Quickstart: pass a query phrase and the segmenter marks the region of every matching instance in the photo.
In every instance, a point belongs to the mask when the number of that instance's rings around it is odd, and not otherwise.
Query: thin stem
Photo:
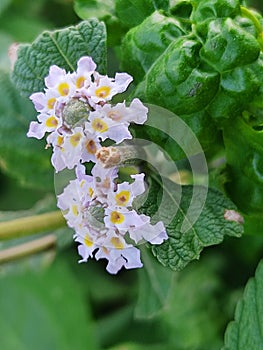
[[[6,249],[0,251],[0,264],[5,263],[12,261],[31,255],[42,251],[47,250],[55,246],[56,242],[56,236],[52,234],[45,236],[26,243],[21,244],[17,246]]]
[[[31,235],[36,233],[50,231],[66,226],[66,222],[60,210],[37,215],[15,219],[10,221],[2,222],[0,224],[0,240],[7,240],[21,237]]]

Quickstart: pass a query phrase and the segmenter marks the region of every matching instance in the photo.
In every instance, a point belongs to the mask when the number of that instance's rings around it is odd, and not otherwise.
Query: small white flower
[[[112,99],[112,97],[119,93],[121,93],[125,91],[130,83],[132,82],[133,78],[129,74],[125,73],[116,73],[115,78],[109,78],[108,76],[104,76],[96,73],[94,75],[94,81],[87,90],[87,97],[89,98],[91,105],[97,104],[101,102],[106,102]]]
[[[54,65],[50,67],[50,68],[48,76],[45,79],[45,83],[47,88],[53,93],[57,100],[64,102],[66,102],[75,94],[76,88],[74,82],[73,84],[72,76],[70,73],[66,73],[66,71],[55,65]]]
[[[76,72],[72,73],[72,81],[74,82],[76,89],[76,91],[81,91],[87,88],[88,88],[91,83],[91,77],[94,72],[95,72],[96,66],[95,62],[93,61],[91,57],[85,56],[81,58],[80,58],[77,64],[77,68]]]
[[[39,114],[38,117],[37,117],[40,123],[34,121],[30,123],[29,130],[27,134],[28,137],[34,137],[38,139],[39,139],[43,138],[46,132],[52,132],[60,128],[62,124],[62,120],[54,115],[44,114]]]
[[[38,112],[45,113],[53,113],[53,112],[55,109],[57,100],[55,95],[51,90],[47,90],[45,93],[41,92],[37,92],[32,94],[30,97],[33,103],[35,108]]]
[[[103,141],[108,138],[116,142],[117,144],[121,142],[126,139],[131,139],[132,137],[128,129],[128,125],[121,123],[117,123],[113,121],[109,118],[105,118],[100,111],[90,112],[89,119],[89,123],[86,123],[85,127],[87,131],[94,134],[99,139]]]

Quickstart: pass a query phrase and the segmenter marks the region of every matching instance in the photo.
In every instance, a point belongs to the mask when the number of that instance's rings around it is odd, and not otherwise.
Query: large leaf
[[[263,340],[263,301],[262,297],[263,293],[263,261],[261,261],[256,271],[255,277],[248,282],[244,292],[243,298],[238,302],[235,314],[235,321],[231,322],[228,327],[225,336],[225,345],[224,350],[245,350],[249,349],[258,350],[262,350]]]
[[[168,10],[169,0],[143,0],[145,1],[137,0],[116,0],[115,5],[116,13],[122,23],[126,26],[130,28],[135,26],[139,24],[147,17],[156,10],[161,9]]]
[[[184,33],[179,22],[173,18],[165,16],[160,11],[155,11],[152,15],[148,17],[139,25],[129,30],[127,34],[126,34],[122,43],[122,65],[124,69],[131,73],[136,81],[140,81],[151,66],[155,61],[165,50],[170,43],[178,37],[184,34]]]
[[[152,216],[154,221],[162,220],[165,224],[169,239],[160,245],[152,246],[153,253],[162,264],[176,270],[181,270],[191,261],[199,258],[200,253],[205,247],[221,243],[226,236],[240,237],[244,227],[238,222],[242,218],[237,215],[238,219],[232,218],[227,214],[234,213],[231,211],[236,209],[235,205],[220,192],[214,189],[210,189],[200,186],[180,186],[170,181],[162,178],[162,184],[158,178],[151,178],[150,183],[149,194],[140,211]]]
[[[144,267],[138,271],[139,277],[139,290],[138,301],[135,310],[135,318],[150,318],[155,316],[159,312],[164,309],[167,305],[173,283],[175,279],[175,272],[168,269],[159,264],[155,259],[149,255],[145,249],[141,249],[142,255],[142,259]]]
[[[1,70],[0,77],[0,87],[1,91],[0,106],[0,166],[4,172],[18,180],[23,185],[48,190],[53,190],[53,172],[50,161],[50,151],[45,150],[45,143],[31,138],[27,138],[26,135],[29,125],[29,121],[34,119],[34,111],[32,103],[28,100],[19,96],[19,93],[10,82],[9,74]]]
[[[47,31],[40,35],[32,44],[20,45],[18,52],[18,58],[16,62],[12,76],[12,79],[18,89],[22,94],[27,96],[34,92],[43,90],[44,86],[44,78],[48,73],[49,67],[54,64],[69,71],[74,71],[76,67],[79,58],[86,55],[91,56],[98,66],[97,69],[100,73],[104,73],[106,69],[106,32],[104,22],[99,22],[96,18],[91,20],[82,22],[76,26],[72,26],[64,29],[51,32]]]
[[[85,301],[85,297],[74,275],[71,271],[69,266],[60,258],[55,264],[45,271],[28,272],[18,275],[11,275],[1,278],[0,285],[0,301],[1,313],[0,326],[1,348],[8,350],[30,350],[36,349],[40,350],[53,349],[64,350],[81,349],[85,348],[90,349],[96,349],[88,306]]]
[[[215,250],[203,256],[200,262],[196,262],[183,271],[176,274],[177,277],[167,302],[167,306],[163,311],[161,317],[168,334],[168,340],[170,344],[170,349],[197,350],[219,350],[223,342],[221,332],[221,328],[224,323],[224,313],[221,308],[220,291],[222,291],[221,268],[223,264],[222,256],[217,256]]]

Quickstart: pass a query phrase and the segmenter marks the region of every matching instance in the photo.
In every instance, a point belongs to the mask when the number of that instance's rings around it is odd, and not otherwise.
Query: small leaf
[[[152,246],[153,253],[164,266],[168,266],[174,270],[181,270],[191,261],[199,258],[200,253],[205,247],[221,243],[226,235],[236,237],[240,237],[243,231],[243,226],[235,221],[226,220],[224,216],[226,210],[236,210],[235,205],[221,193],[214,189],[210,189],[200,186],[180,186],[167,179],[162,178],[163,182],[162,184],[158,178],[151,178],[148,198],[140,209],[140,211],[152,217],[154,221],[162,220],[165,224],[169,239],[160,245]]]
[[[242,299],[238,302],[235,313],[235,321],[232,321],[228,326],[225,336],[225,346],[222,350],[245,350],[249,349],[258,350],[262,350],[263,338],[263,301],[262,297],[263,293],[263,261],[261,261],[258,266],[254,278],[249,280],[246,286]]]
[[[72,26],[64,29],[51,32],[47,31],[40,35],[32,44],[20,45],[18,52],[18,58],[15,64],[14,70],[12,74],[12,79],[18,89],[23,95],[28,96],[34,92],[43,90],[44,86],[44,78],[48,73],[50,65],[56,65],[69,71],[74,71],[76,67],[79,58],[86,55],[91,56],[98,66],[97,69],[100,73],[104,73],[106,69],[106,32],[104,22],[99,22],[96,18],[89,21],[84,21],[76,26]]]
[[[175,273],[159,264],[155,259],[149,255],[146,249],[141,249],[142,255],[142,259],[144,267],[138,271],[139,277],[139,291],[138,300],[137,304],[135,308],[135,318],[150,318],[155,316],[159,312],[167,306],[167,300],[168,300],[175,276]]]

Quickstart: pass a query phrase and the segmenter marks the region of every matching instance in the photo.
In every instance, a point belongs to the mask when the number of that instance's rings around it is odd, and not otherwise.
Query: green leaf
[[[95,17],[100,19],[104,19],[108,16],[111,16],[114,12],[114,0],[109,0],[106,2],[102,0],[75,0],[74,3],[74,9],[79,17],[83,19],[89,19],[93,17]]]
[[[226,149],[227,167],[227,171],[229,180],[226,184],[226,188],[228,193],[241,210],[248,214],[262,215],[263,205],[263,190],[262,186],[263,176],[263,135],[261,127],[258,130],[257,125],[251,125],[249,121],[245,121],[242,117],[236,117],[233,128],[233,122],[227,123],[224,127],[224,141]],[[242,150],[242,154],[241,156],[240,150]]]
[[[200,63],[199,52],[201,45],[198,41],[193,40],[186,37],[181,37],[173,41],[159,58],[155,62],[145,76],[145,102],[157,104],[179,114],[191,114],[202,110],[207,106],[217,93],[219,86],[220,78],[219,74],[208,67],[201,67]]]
[[[158,177],[149,179],[149,194],[140,211],[152,217],[154,221],[162,220],[165,224],[169,239],[160,245],[152,246],[153,253],[164,266],[168,266],[174,270],[181,270],[190,262],[195,259],[198,259],[203,248],[213,245],[221,243],[225,236],[240,237],[243,231],[243,227],[240,223],[230,220],[226,220],[225,215],[227,210],[236,210],[235,205],[220,192],[214,189],[210,189],[200,186],[180,186],[166,179],[162,178],[163,184]]]
[[[205,20],[215,18],[222,18],[235,16],[239,13],[240,5],[239,0],[209,0],[211,1],[203,0],[193,0],[192,2],[194,10],[191,18],[194,23],[199,23]]]
[[[18,89],[23,95],[28,96],[34,92],[43,90],[44,86],[44,79],[48,73],[50,65],[56,65],[69,71],[75,71],[77,62],[80,57],[87,55],[92,57],[98,66],[97,68],[100,73],[104,73],[106,69],[106,32],[104,22],[99,22],[96,18],[89,21],[84,21],[77,25],[52,32],[47,31],[40,35],[32,44],[20,45],[18,52],[18,58],[15,64],[14,70],[12,74],[12,79]]]
[[[139,24],[147,17],[156,10],[161,9],[168,10],[169,0],[143,0],[145,1],[137,0],[116,0],[115,3],[116,14],[124,26],[131,28]]]
[[[158,57],[162,54],[170,43],[176,38],[184,34],[184,33],[179,22],[173,18],[164,16],[161,12],[155,11],[152,15],[148,17],[139,25],[129,31],[124,38],[122,45],[122,67],[127,71],[138,81],[143,78],[145,74]]]
[[[167,307],[162,312],[161,318],[168,335],[168,340],[172,349],[218,350],[222,345],[222,339],[221,330],[224,323],[224,314],[221,307],[221,293],[223,288],[223,284],[221,280],[223,263],[222,256],[218,256],[214,250],[209,254],[202,257],[201,261],[194,263],[182,272],[178,273],[168,301]]]
[[[170,295],[171,290],[175,276],[174,272],[164,267],[156,261],[153,257],[148,254],[147,249],[141,249],[142,255],[142,260],[144,265],[143,269],[138,270],[139,278],[139,292],[137,304],[135,308],[135,318],[149,318],[153,317],[167,306],[167,302]]]
[[[224,350],[245,350],[249,349],[258,350],[262,350],[263,338],[263,301],[262,297],[263,293],[263,261],[261,261],[258,266],[254,278],[249,280],[246,286],[242,299],[238,302],[235,313],[235,320],[228,325],[225,336],[225,345]]]
[[[93,330],[90,319],[90,314],[86,299],[80,288],[77,280],[67,264],[61,259],[45,271],[40,271],[31,272],[27,271],[23,274],[6,276],[1,278],[0,289],[0,304],[2,316],[0,322],[1,343],[2,349],[15,350],[31,350],[61,349],[65,350],[82,349],[84,344],[88,349],[96,349]]]
[[[30,120],[34,119],[35,112],[32,103],[27,99],[20,97],[19,93],[11,83],[7,72],[2,71],[0,75],[0,87],[2,94],[0,100],[0,165],[3,171],[14,178],[18,180],[21,185],[33,187],[48,190],[53,190],[53,171],[50,162],[50,152],[45,149],[45,143],[31,138],[27,138],[26,134],[28,130]]]
[[[113,47],[120,44],[122,38],[127,30],[120,22],[120,20],[116,17],[115,10],[115,4],[114,0],[109,0],[106,2],[102,0],[74,0],[74,9],[77,14],[81,19],[85,20],[89,20],[95,17],[104,22],[106,26],[107,30],[107,43],[108,47]]]
[[[203,151],[207,151],[215,144],[218,135],[215,124],[208,113],[204,111],[187,115],[181,115],[180,118],[168,110],[154,105],[146,104],[148,108],[148,114],[147,123],[144,125],[132,125],[131,129],[133,133],[133,138],[140,138],[144,140],[148,140],[160,146],[169,156],[172,160],[177,161],[185,158],[187,153],[188,157],[195,155]],[[197,138],[201,145],[197,146]]]
[[[258,57],[260,52],[260,48],[256,38],[244,29],[240,27],[237,22],[229,18],[223,20],[219,19],[209,22],[207,38],[200,52],[202,58],[206,61],[218,71],[222,72],[254,62]]]

